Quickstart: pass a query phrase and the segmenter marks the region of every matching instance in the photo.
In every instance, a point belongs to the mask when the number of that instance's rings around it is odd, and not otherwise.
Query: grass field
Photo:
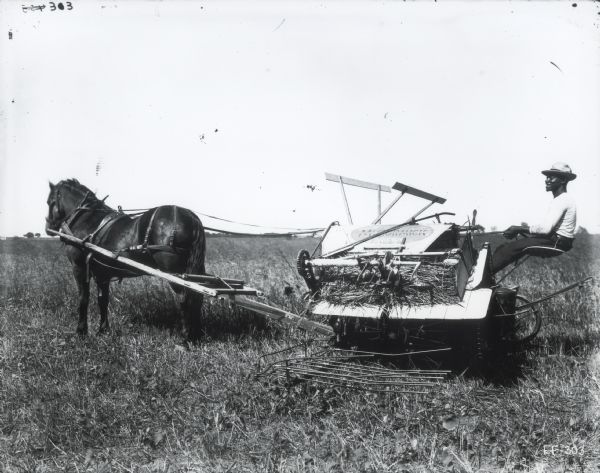
[[[426,394],[409,396],[360,392],[301,385],[288,387],[253,378],[259,356],[295,343],[303,335],[264,323],[260,317],[242,313],[218,303],[206,302],[202,342],[188,350],[178,344],[176,301],[165,284],[151,278],[139,278],[112,285],[109,334],[81,339],[75,335],[77,294],[60,242],[49,240],[0,240],[0,472],[56,471],[91,472],[129,471],[289,472],[516,471],[600,471],[600,287],[597,279],[584,290],[566,293],[543,305],[544,324],[534,346],[521,356],[519,375],[494,381],[456,375]],[[301,311],[304,286],[293,268],[299,248],[314,248],[314,239],[281,240],[213,238],[208,240],[207,270],[218,275],[243,279],[264,292],[269,303]],[[515,272],[511,282],[535,298],[589,275],[600,275],[600,237],[582,236],[569,254],[550,260],[532,259]],[[98,324],[98,311],[92,297],[90,308],[90,330]],[[283,295],[286,285],[295,289],[291,295]]]

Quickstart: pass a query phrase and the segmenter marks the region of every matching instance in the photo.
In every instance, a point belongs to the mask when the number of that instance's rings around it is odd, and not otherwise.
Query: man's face
[[[564,184],[564,179],[560,177],[549,175],[551,176],[546,176],[545,183],[546,187],[546,191],[553,191],[557,190],[560,186]]]

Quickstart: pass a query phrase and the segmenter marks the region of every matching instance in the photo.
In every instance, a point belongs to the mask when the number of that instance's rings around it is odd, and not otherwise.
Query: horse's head
[[[57,185],[50,183],[50,192],[47,200],[48,210],[48,214],[46,218],[46,234],[50,230],[58,230],[63,222],[79,207],[82,207],[88,199],[94,198],[96,201],[95,195],[87,188],[74,179],[60,181]]]

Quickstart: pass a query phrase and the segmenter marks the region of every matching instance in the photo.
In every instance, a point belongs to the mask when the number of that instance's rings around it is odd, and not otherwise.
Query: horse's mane
[[[87,194],[86,203],[93,205],[101,204],[106,206],[102,200],[98,199],[94,192],[92,192],[89,188],[82,184],[75,178],[68,179],[58,182],[57,187],[62,186],[68,186],[71,190],[75,190],[81,193],[82,197]]]

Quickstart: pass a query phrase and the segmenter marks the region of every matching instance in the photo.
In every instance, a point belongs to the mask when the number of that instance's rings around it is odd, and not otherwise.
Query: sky
[[[113,207],[128,209],[177,204],[198,212],[206,226],[241,231],[264,230],[215,220],[201,214],[277,229],[322,227],[334,220],[347,222],[339,185],[325,180],[326,172],[386,185],[400,182],[447,198],[447,203],[429,210],[456,212],[455,223],[463,223],[475,208],[479,223],[490,229],[540,220],[552,197],[545,189],[542,171],[557,161],[567,162],[579,177],[568,186],[578,205],[578,224],[600,234],[600,5],[596,2],[507,2],[293,1],[71,2],[72,9],[51,11],[50,1],[15,2],[4,0],[0,6],[0,236],[20,235],[29,231],[43,233],[48,183],[76,177]],[[377,196],[371,189],[347,188],[354,223],[368,223],[376,216]],[[422,204],[419,199],[404,196],[383,223],[400,223]],[[46,5],[42,11],[23,10],[30,5]],[[383,194],[383,207],[395,196]]]

